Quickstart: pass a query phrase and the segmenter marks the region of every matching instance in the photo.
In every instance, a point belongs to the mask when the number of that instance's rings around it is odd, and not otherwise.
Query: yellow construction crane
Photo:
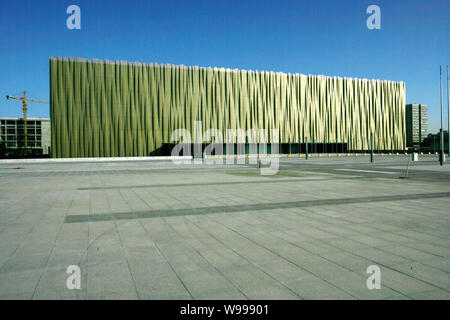
[[[7,96],[5,97],[9,100],[10,99],[21,100],[22,102],[23,112],[24,132],[24,144],[25,150],[27,147],[27,102],[33,102],[49,104],[49,102],[31,99],[26,98],[26,91],[24,91],[23,97],[17,97]]]

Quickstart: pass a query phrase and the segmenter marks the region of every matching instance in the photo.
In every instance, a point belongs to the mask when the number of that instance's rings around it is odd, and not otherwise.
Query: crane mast
[[[24,138],[24,147],[26,150],[28,145],[27,140],[27,102],[31,102],[42,103],[48,104],[49,102],[26,98],[27,91],[24,91],[23,96],[24,97],[20,97],[6,96],[7,99],[21,100],[22,102],[23,116]]]

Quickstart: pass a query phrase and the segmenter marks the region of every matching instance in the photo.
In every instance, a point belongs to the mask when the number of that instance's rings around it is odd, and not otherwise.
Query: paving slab
[[[448,168],[440,168],[432,156],[415,163],[407,179],[399,179],[407,162],[406,157],[376,157],[373,165],[364,157],[293,159],[281,158],[279,172],[273,176],[261,176],[256,165],[176,165],[169,160],[80,162],[21,162],[22,171],[13,170],[13,163],[0,163],[0,299],[282,299],[449,299],[450,285],[449,269],[450,173]],[[69,290],[66,285],[68,265],[78,265],[81,271],[81,290]],[[367,289],[368,265],[377,265],[381,272],[381,289]]]

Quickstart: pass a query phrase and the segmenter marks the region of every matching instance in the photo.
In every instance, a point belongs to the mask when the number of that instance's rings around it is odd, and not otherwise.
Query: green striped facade
[[[375,150],[405,150],[405,84],[401,82],[266,72],[137,63],[114,61],[89,60],[78,58],[50,58],[50,101],[52,157],[121,157],[146,156],[166,143],[170,143],[171,133],[177,129],[186,129],[194,135],[194,121],[202,121],[203,131],[216,128],[225,135],[227,129],[279,130],[280,143],[322,142],[327,143],[347,143],[350,150],[366,150],[370,148],[370,132],[374,133]]]

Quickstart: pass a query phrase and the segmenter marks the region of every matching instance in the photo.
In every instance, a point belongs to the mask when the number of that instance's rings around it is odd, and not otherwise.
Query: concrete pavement
[[[0,299],[449,299],[449,234],[450,174],[447,165],[440,167],[431,158],[412,164],[407,179],[399,179],[404,173],[407,157],[378,157],[375,164],[368,163],[367,158],[343,158],[281,159],[280,170],[275,176],[261,176],[254,165],[175,165],[168,161],[89,163],[0,163]],[[368,290],[366,269],[372,264],[381,269],[381,289]],[[80,289],[69,290],[66,286],[68,265],[78,265],[81,272]]]

